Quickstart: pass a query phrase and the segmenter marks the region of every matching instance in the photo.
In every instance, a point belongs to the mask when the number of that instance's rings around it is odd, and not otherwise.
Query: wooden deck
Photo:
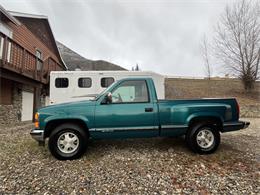
[[[24,76],[42,83],[45,84],[49,83],[49,79],[50,71],[60,70],[59,67],[62,66],[55,61],[55,60],[50,57],[48,57],[42,60],[42,59],[37,58],[37,56],[26,49],[16,42],[0,32],[0,37],[4,39],[3,46],[2,59],[0,59],[0,68],[1,68],[20,74]]]

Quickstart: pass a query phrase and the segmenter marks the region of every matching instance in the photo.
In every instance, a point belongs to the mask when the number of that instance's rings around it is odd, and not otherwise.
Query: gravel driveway
[[[142,139],[114,140],[91,141],[87,152],[81,159],[72,161],[59,161],[53,158],[46,147],[39,147],[35,141],[30,138],[29,131],[31,124],[24,125],[13,128],[0,128],[0,194],[12,193],[25,194],[37,193],[40,194],[52,194],[56,193],[67,194],[98,194],[96,193],[107,194],[113,193],[122,194],[188,194],[192,193],[199,194],[260,194],[260,119],[244,119],[250,121],[252,125],[248,129],[236,132],[222,134],[222,142],[219,149],[215,154],[204,156],[194,154],[187,149],[182,138],[164,138]]]

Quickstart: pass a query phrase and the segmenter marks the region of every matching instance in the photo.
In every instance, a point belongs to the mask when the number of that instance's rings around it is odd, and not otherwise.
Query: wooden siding
[[[59,59],[59,57],[54,53],[29,30],[26,26],[22,24],[18,26],[10,22],[9,21],[8,25],[13,31],[13,40],[17,42],[17,43],[21,45],[26,49],[32,53],[35,54],[37,49],[41,51],[42,53],[42,59],[44,60],[50,57],[53,58],[63,69],[62,63]]]
[[[38,39],[47,46],[47,48],[51,50],[54,54],[58,55],[58,51],[55,44],[56,44],[54,38],[53,40],[53,36],[51,34],[50,28],[46,19],[38,19],[19,17],[15,17],[19,19],[19,21],[23,23]]]
[[[50,49],[35,36],[22,24],[18,26],[8,21],[7,25],[13,31],[13,35],[12,39],[6,36],[0,32],[0,37],[4,38],[3,58],[0,61],[1,62],[0,67],[2,67],[15,72],[23,75],[46,84],[48,83],[49,75],[50,71],[61,70],[65,69],[59,57],[53,53]],[[8,46],[11,42],[11,51],[10,60],[8,60]],[[36,54],[36,50],[39,50],[41,53],[41,59],[37,58]],[[37,64],[43,66],[37,70]]]

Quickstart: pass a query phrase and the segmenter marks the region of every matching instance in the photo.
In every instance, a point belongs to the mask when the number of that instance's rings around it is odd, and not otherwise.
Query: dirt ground
[[[9,193],[18,194],[51,194],[55,193],[68,194],[108,194],[112,193],[123,194],[188,194],[192,193],[197,194],[260,194],[260,118],[251,118],[243,120],[248,120],[252,123],[249,128],[240,131],[222,134],[222,141],[220,147],[216,153],[209,155],[203,156],[192,153],[185,145],[183,138],[164,138],[142,139],[113,140],[91,141],[86,153],[81,159],[70,161],[59,161],[53,158],[49,152],[47,147],[39,147],[35,141],[30,137],[29,132],[32,124],[25,124],[14,127],[6,127],[0,129],[0,194],[5,194]]]

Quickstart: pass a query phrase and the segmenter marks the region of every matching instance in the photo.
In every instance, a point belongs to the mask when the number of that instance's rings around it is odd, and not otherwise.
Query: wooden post
[[[8,47],[7,48],[8,44],[7,45],[8,41],[7,36],[4,37],[3,52],[2,58],[3,62],[3,65],[7,64],[6,63],[7,57],[7,55],[8,51],[7,53]]]
[[[46,81],[48,84],[49,80],[49,76],[50,64],[50,56],[48,59],[48,63],[47,76],[46,80],[48,81]]]
[[[21,73],[25,72],[24,71],[25,63],[25,55],[26,51],[23,47],[22,58],[22,62]]]
[[[42,65],[40,73],[40,81],[42,81],[43,75],[44,65],[44,61],[43,60],[41,61]]]
[[[36,93],[36,89],[38,88],[34,87],[34,91],[33,102],[33,110],[32,121],[35,122],[34,116],[36,112],[36,100],[37,102]]]
[[[33,55],[35,60],[35,66],[34,69],[35,67],[34,73],[34,77],[37,81],[37,57]]]
[[[34,121],[34,116],[37,110],[41,107],[40,102],[41,104],[40,100],[41,96],[40,97],[41,86],[36,86],[38,87],[34,87],[34,93],[33,108],[33,123]]]

